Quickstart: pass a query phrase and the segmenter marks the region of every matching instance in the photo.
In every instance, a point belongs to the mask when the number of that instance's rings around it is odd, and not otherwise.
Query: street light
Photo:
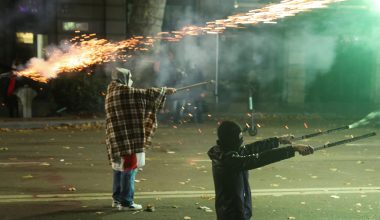
[[[238,0],[235,0],[234,3],[234,7],[235,9],[239,8],[239,5]]]

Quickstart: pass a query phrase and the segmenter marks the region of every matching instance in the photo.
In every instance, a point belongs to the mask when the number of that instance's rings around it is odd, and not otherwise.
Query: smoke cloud
[[[375,121],[379,121],[380,117],[380,111],[378,112],[372,112],[367,115],[367,116],[360,120],[350,125],[349,126],[350,130],[352,128],[356,128],[367,125],[374,122]]]
[[[304,28],[293,31],[289,34],[285,40],[287,45],[289,46],[288,50],[298,53],[302,56],[305,63],[302,65],[304,65],[308,75],[307,75],[306,79],[310,82],[314,80],[317,74],[324,74],[328,72],[331,68],[334,63],[336,57],[337,35],[333,34],[317,32],[313,31],[311,26],[307,26]]]

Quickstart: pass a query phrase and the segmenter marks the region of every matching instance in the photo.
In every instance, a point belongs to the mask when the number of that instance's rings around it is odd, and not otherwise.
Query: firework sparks
[[[129,39],[117,42],[111,42],[105,39],[99,39],[95,38],[95,34],[77,36],[72,39],[66,44],[65,48],[57,48],[52,52],[47,54],[47,60],[32,58],[28,64],[26,69],[15,73],[18,75],[28,77],[41,82],[46,82],[51,78],[55,78],[59,73],[66,72],[80,71],[92,65],[102,63],[112,62],[118,60],[125,61],[132,56],[122,55],[126,52],[143,51],[149,50],[157,40],[161,40],[177,42],[186,36],[196,36],[208,34],[221,34],[228,28],[243,28],[247,25],[256,25],[260,23],[276,23],[276,20],[290,16],[294,16],[299,13],[308,11],[320,8],[324,8],[333,3],[345,1],[346,0],[284,0],[277,4],[271,4],[259,9],[252,10],[248,12],[230,16],[224,19],[207,22],[205,26],[187,26],[178,31],[166,32],[161,32],[152,37],[135,36]]]
[[[378,112],[373,112],[369,113],[366,117],[350,125],[349,126],[350,129],[355,128],[362,126],[363,126],[367,125],[376,120],[380,119],[380,111]]]
[[[150,38],[137,37],[115,43],[110,42],[104,39],[97,39],[95,38],[70,44],[66,43],[59,48],[56,48],[49,53],[48,51],[48,60],[32,58],[29,63],[28,68],[15,74],[23,76],[42,82],[47,82],[49,78],[53,78],[62,72],[80,71],[88,67],[97,63],[103,63],[113,61],[120,58],[119,53],[126,49],[130,51],[142,50],[152,46],[154,41]]]

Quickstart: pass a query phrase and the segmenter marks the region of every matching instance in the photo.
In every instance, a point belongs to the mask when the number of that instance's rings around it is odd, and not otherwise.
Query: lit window
[[[78,31],[76,30],[83,31],[88,31],[88,23],[86,22],[63,22],[63,30],[66,31]]]
[[[16,33],[17,41],[17,42],[22,43],[29,44],[33,44],[34,40],[34,38],[33,33],[27,32],[18,32]]]

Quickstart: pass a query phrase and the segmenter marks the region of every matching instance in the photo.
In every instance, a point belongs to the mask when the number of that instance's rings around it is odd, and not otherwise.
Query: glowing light
[[[259,9],[252,10],[246,13],[242,13],[230,16],[224,19],[207,22],[205,26],[187,26],[178,31],[166,32],[161,32],[152,37],[135,36],[129,39],[117,42],[111,42],[105,39],[96,39],[93,34],[87,35],[83,34],[72,39],[62,47],[58,47],[48,55],[47,61],[35,58],[31,59],[26,69],[15,73],[18,75],[28,77],[41,82],[46,82],[51,78],[55,78],[59,73],[66,72],[80,71],[92,65],[102,63],[112,62],[118,60],[127,60],[128,56],[122,55],[127,52],[142,51],[150,50],[156,40],[163,40],[173,42],[179,41],[186,36],[195,36],[209,34],[221,34],[228,28],[245,28],[246,25],[256,25],[260,23],[276,23],[276,20],[286,17],[295,15],[299,13],[308,11],[319,8],[324,8],[333,3],[345,1],[346,0],[284,0],[277,4],[270,4]]]
[[[234,3],[234,7],[235,9],[239,8],[239,4],[237,0],[235,0]]]
[[[378,0],[373,0],[374,2],[374,8],[376,11],[380,11],[380,1]]]
[[[350,125],[349,126],[350,129],[355,128],[362,126],[363,126],[367,125],[376,120],[379,120],[380,118],[380,111],[378,112],[372,112],[367,115],[367,116],[360,120]]]
[[[33,44],[34,40],[34,37],[33,33],[27,32],[17,32],[16,34],[17,40],[18,42],[26,44]]]
[[[305,121],[304,123],[304,127],[307,128],[308,128],[308,125]]]

